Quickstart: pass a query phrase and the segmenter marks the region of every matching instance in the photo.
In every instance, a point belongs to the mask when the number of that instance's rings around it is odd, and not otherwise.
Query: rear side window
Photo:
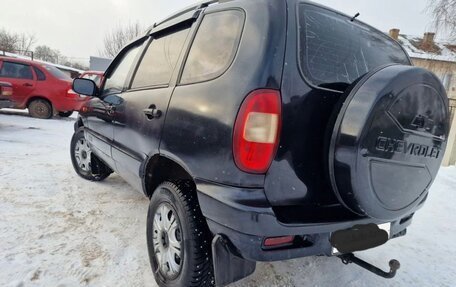
[[[132,84],[132,88],[137,88],[161,85],[168,85],[177,62],[190,29],[188,28],[153,40],[150,44],[142,59]]]
[[[323,87],[330,87],[334,84],[350,84],[368,72],[380,66],[394,63],[410,65],[408,57],[399,45],[387,36],[369,27],[358,22],[353,22],[347,17],[332,11],[306,4],[301,4],[299,11],[299,57],[301,69],[306,79],[316,86]]]
[[[11,78],[24,79],[33,80],[33,76],[31,68],[29,65],[17,63],[12,62],[4,61],[2,67],[0,71],[0,76],[3,77]]]
[[[35,67],[33,67],[34,70],[37,77],[37,80],[40,81],[45,81],[46,79],[46,77],[44,73],[39,69]]]
[[[205,81],[213,79],[223,74],[232,62],[236,53],[242,33],[244,22],[244,13],[238,10],[229,10],[205,15],[199,28],[194,40],[185,65],[181,79],[181,84],[187,84]]]

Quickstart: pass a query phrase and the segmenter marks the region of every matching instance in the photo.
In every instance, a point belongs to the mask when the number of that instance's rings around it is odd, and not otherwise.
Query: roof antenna
[[[359,11],[352,19],[351,17],[351,22],[353,22],[356,18],[360,16],[360,15]]]

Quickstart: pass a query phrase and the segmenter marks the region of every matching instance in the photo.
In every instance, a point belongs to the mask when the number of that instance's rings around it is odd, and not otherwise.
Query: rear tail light
[[[4,87],[0,88],[0,95],[5,96],[12,96],[13,93],[13,89],[10,87]]]
[[[256,90],[247,96],[241,107],[235,123],[233,142],[233,151],[236,164],[241,170],[251,173],[265,173],[269,168],[277,149],[281,124],[281,101],[280,92],[275,90]]]
[[[79,96],[73,89],[69,89],[67,92],[67,96],[71,97],[75,97]]]

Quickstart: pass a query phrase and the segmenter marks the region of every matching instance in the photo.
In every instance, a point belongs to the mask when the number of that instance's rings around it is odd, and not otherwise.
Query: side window
[[[39,69],[35,67],[33,67],[34,70],[37,77],[37,80],[40,81],[45,81],[46,79],[46,77],[44,73]]]
[[[167,85],[169,82],[182,50],[190,29],[188,28],[153,40],[150,44],[142,59],[132,84],[131,88],[138,88],[161,85]]]
[[[229,10],[205,15],[195,37],[184,68],[180,83],[185,84],[200,82],[213,79],[223,74],[232,62],[236,53],[240,40],[244,22],[244,13],[237,10]]]
[[[141,45],[130,48],[123,56],[117,64],[117,65],[113,72],[111,72],[110,76],[106,78],[104,88],[102,94],[103,95],[122,92],[125,87],[126,81],[131,68],[138,53],[140,49]]]
[[[26,79],[33,80],[33,76],[32,71],[30,66],[28,65],[17,63],[12,62],[4,61],[2,67],[0,71],[0,76],[3,77],[11,78]]]

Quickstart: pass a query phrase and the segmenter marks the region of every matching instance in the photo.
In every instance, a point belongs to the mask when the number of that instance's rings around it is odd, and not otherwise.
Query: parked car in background
[[[9,108],[13,107],[13,102],[11,101],[11,97],[13,93],[12,83],[2,82],[0,82],[0,109],[3,108]]]
[[[89,79],[95,82],[98,87],[100,87],[103,80],[104,74],[104,72],[102,71],[87,71],[80,75],[82,76],[78,77],[81,78]]]
[[[0,59],[0,81],[11,82],[14,92],[10,99],[13,101],[13,108],[22,109],[28,108],[29,114],[33,117],[45,119],[51,118],[55,114],[65,117],[70,116],[74,111],[78,111],[81,107],[89,98],[76,94],[72,89],[72,80],[70,77],[53,66],[35,61],[2,56]]]
[[[113,61],[100,88],[89,79],[75,79],[73,87],[79,93],[94,97],[82,108],[71,144],[72,163],[77,173],[86,180],[101,181],[115,171],[134,187],[151,199],[147,219],[147,244],[153,273],[159,287],[226,285],[253,273],[257,261],[273,261],[320,255],[341,257],[343,263],[355,263],[385,278],[393,278],[399,267],[399,261],[390,260],[390,270],[386,272],[356,257],[353,253],[377,247],[397,237],[405,236],[415,214],[425,203],[442,161],[448,138],[449,120],[448,97],[440,80],[430,71],[413,66],[408,55],[401,45],[380,31],[354,18],[309,1],[293,0],[241,0],[237,1],[208,1],[182,11],[155,25],[140,38],[125,47]],[[402,245],[420,243],[403,240]]]

